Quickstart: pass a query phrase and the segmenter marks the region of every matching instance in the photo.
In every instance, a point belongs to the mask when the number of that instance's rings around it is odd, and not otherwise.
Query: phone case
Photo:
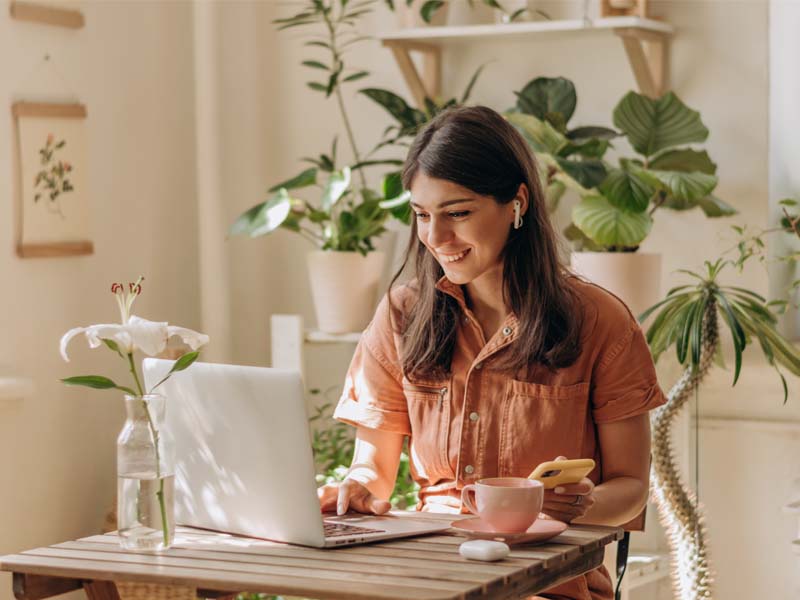
[[[578,482],[594,469],[596,462],[592,459],[573,459],[561,461],[547,461],[539,464],[533,472],[529,475],[528,479],[536,479],[542,482],[545,489],[552,489],[558,485],[576,483]]]

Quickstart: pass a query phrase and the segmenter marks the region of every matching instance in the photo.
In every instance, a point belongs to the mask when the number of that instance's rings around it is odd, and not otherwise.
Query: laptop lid
[[[238,534],[319,547],[324,545],[323,525],[316,492],[315,473],[308,420],[301,377],[297,372],[268,368],[197,362],[186,370],[174,374],[155,391],[167,396],[166,423],[176,443],[175,494],[177,523]],[[146,388],[150,389],[170,371],[174,361],[146,358],[143,363]]]

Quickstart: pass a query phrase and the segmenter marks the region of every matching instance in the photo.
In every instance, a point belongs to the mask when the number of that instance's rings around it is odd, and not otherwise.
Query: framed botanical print
[[[93,254],[93,245],[90,239],[90,213],[87,170],[86,107],[80,104],[59,104],[18,102],[11,106],[15,124],[17,253],[21,258]]]

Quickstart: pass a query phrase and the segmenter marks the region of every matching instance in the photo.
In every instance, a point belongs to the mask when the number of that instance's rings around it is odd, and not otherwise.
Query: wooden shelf
[[[389,41],[426,42],[458,39],[487,38],[496,38],[543,33],[568,32],[600,30],[610,30],[622,28],[634,28],[659,34],[674,34],[674,27],[666,22],[636,17],[608,17],[591,20],[575,19],[525,22],[502,24],[488,24],[457,26],[410,28],[390,32],[377,36],[383,42]]]
[[[642,93],[651,97],[658,97],[667,90],[668,55],[667,48],[669,39],[674,32],[674,27],[665,22],[633,16],[621,16],[588,20],[578,19],[499,24],[413,28],[384,33],[377,37],[392,51],[418,107],[423,106],[425,96],[434,97],[440,95],[441,81],[441,44],[461,40],[484,40],[545,34],[596,31],[610,31],[621,38],[638,86]],[[410,54],[413,50],[423,54],[423,74],[419,74]]]

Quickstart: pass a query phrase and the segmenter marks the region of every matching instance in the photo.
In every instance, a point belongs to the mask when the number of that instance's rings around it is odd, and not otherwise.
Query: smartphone
[[[576,483],[580,481],[590,473],[595,468],[595,461],[592,459],[570,459],[572,460],[552,461],[547,461],[538,465],[528,477],[530,479],[535,479],[541,481],[546,489],[552,489],[559,485]]]

